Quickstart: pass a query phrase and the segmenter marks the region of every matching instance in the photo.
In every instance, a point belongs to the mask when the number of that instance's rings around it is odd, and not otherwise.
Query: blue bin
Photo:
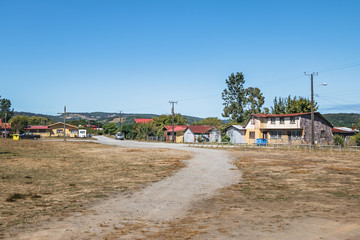
[[[267,144],[267,139],[258,138],[257,140],[256,138],[256,144],[259,146],[266,146]]]

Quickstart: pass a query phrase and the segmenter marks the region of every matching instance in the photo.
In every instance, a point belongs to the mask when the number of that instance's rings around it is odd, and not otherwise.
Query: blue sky
[[[265,96],[265,106],[270,107],[275,96],[285,97],[291,95],[310,97],[310,80],[303,72],[320,72],[314,79],[316,98],[322,113],[350,112],[360,113],[360,1],[183,1],[107,0],[101,1],[81,0],[33,1],[0,0],[0,95],[11,100],[16,111],[25,111],[48,114],[55,114],[62,111],[65,104],[69,112],[90,112],[94,111],[136,113],[170,114],[169,100],[179,100],[174,110],[182,114],[202,117],[221,116],[223,107],[221,93],[226,86],[224,81],[232,72],[243,72],[246,80],[245,87],[259,87]],[[328,83],[327,87],[318,86],[324,82]]]

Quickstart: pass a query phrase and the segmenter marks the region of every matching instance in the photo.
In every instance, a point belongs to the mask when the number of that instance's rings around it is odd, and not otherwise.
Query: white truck
[[[80,129],[78,132],[78,137],[81,138],[86,138],[87,136],[87,131],[84,129]]]

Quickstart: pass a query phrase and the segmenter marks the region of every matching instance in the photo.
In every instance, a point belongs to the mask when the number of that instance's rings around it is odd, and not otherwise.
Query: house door
[[[288,139],[289,144],[291,141],[291,131],[287,131]]]
[[[263,133],[263,139],[268,139],[268,133],[269,132],[265,131]]]

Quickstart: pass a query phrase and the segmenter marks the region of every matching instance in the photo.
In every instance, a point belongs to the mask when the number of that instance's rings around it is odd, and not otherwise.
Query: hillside
[[[347,127],[351,128],[353,123],[355,126],[359,124],[360,116],[360,114],[352,113],[336,113],[332,114],[323,114],[324,117],[335,126]]]
[[[68,112],[66,118],[68,121],[75,120],[79,120],[84,119],[88,121],[92,120],[104,123],[113,122],[119,122],[120,113],[93,112],[87,113],[88,112],[76,113],[72,113]],[[121,115],[122,119],[122,123],[126,123],[128,124],[133,123],[135,118],[151,118],[160,116],[155,114],[146,114],[122,113]],[[63,121],[63,114],[56,115],[52,115],[40,114],[28,112],[15,112],[15,115],[36,116],[52,119],[56,122]],[[202,120],[202,118],[192,116],[182,115],[187,119],[189,124],[193,123],[193,122]]]

